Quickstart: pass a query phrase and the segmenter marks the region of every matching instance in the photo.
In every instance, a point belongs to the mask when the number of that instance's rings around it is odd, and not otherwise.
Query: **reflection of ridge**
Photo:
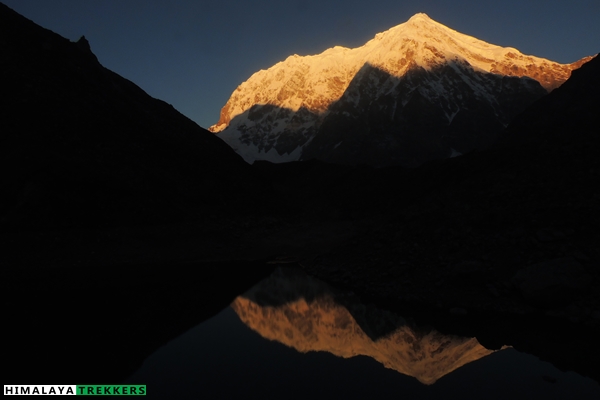
[[[373,341],[390,334],[407,323],[403,318],[393,313],[378,309],[372,305],[365,306],[354,294],[337,291],[322,281],[309,277],[301,270],[294,268],[278,268],[269,278],[265,279],[242,296],[264,308],[269,307],[277,308],[303,300],[308,304],[324,304],[329,301],[345,309],[363,332]]]
[[[327,285],[296,270],[279,268],[271,276],[234,301],[232,307],[244,323],[265,338],[278,341],[301,352],[316,351],[326,351],[345,358],[361,355],[372,357],[386,367],[416,378],[422,383],[431,384],[443,376],[464,365],[492,353],[479,344],[476,339],[445,335],[434,330],[422,329],[410,325],[401,317],[389,312],[360,304],[355,297],[336,294]]]

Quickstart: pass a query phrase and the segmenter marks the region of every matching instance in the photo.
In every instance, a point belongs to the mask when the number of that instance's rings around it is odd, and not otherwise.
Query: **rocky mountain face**
[[[102,66],[90,49],[89,43],[82,37],[76,44],[38,26],[0,3],[0,63],[2,67],[0,101],[0,157],[2,168],[0,176],[3,195],[0,201],[0,224],[5,227],[34,228],[96,227],[163,223],[207,217],[223,207],[229,207],[229,213],[239,209],[228,204],[239,188],[254,194],[252,187],[257,187],[246,163],[220,140],[175,110],[171,105],[151,97],[136,85]]]
[[[393,313],[364,305],[354,298],[339,299],[327,285],[296,270],[280,268],[244,295],[237,298],[231,305],[242,321],[265,338],[278,341],[301,352],[316,351],[326,351],[340,357],[348,358],[360,355],[372,357],[386,367],[415,378],[425,384],[432,384],[445,375],[464,365],[494,352],[483,347],[474,339],[442,334],[432,329],[420,329]]]
[[[416,166],[427,160],[445,158],[489,146],[515,116],[529,105],[564,82],[572,71],[588,59],[565,65],[522,54],[517,49],[499,47],[460,33],[434,21],[424,14],[417,14],[408,21],[378,35],[363,46],[353,49],[334,47],[318,55],[302,57],[294,55],[268,69],[257,72],[237,88],[222,110],[219,121],[209,129],[223,139],[249,162],[260,159],[276,162],[315,159],[344,164],[399,165]]]

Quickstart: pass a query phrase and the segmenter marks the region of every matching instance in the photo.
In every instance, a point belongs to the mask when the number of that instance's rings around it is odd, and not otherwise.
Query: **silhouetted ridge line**
[[[101,66],[84,36],[73,43],[17,14],[4,5],[0,5],[0,53],[3,69],[0,98],[2,133],[0,155],[3,164],[2,181],[7,195],[0,200],[0,221],[2,225],[22,228],[87,227],[166,223],[206,217],[226,209],[228,213],[245,212],[243,207],[230,204],[239,192],[243,191],[249,206],[262,186],[250,176],[249,167],[224,143],[175,110],[171,105],[151,97],[135,84]]]

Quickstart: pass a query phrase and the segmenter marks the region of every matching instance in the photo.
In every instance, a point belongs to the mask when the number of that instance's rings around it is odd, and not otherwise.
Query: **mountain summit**
[[[377,35],[363,46],[352,49],[336,46],[312,57],[294,55],[266,70],[258,71],[236,89],[222,110],[219,121],[209,129],[227,142],[247,160],[264,159],[276,162],[315,158],[347,164],[365,163],[417,165],[429,159],[442,158],[488,146],[513,117],[534,101],[560,85],[588,58],[571,64],[561,64],[537,57],[525,55],[513,48],[493,45],[453,30],[420,13],[413,16],[406,22]]]

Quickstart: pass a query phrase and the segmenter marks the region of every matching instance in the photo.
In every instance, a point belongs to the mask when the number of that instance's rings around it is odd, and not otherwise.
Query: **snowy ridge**
[[[317,55],[303,56],[293,55],[266,70],[258,71],[236,89],[222,109],[219,121],[208,129],[215,133],[229,131],[218,136],[237,149],[249,163],[254,159],[264,159],[260,154],[268,154],[274,146],[277,150],[275,159],[290,160],[289,154],[294,153],[298,159],[308,141],[316,135],[320,124],[330,111],[330,106],[340,100],[365,65],[369,65],[397,78],[403,78],[409,71],[419,68],[429,71],[443,65],[460,65],[474,71],[505,76],[529,77],[535,79],[548,91],[560,85],[569,77],[572,70],[579,67],[587,59],[571,64],[560,64],[546,59],[523,54],[514,48],[497,46],[453,30],[431,19],[425,14],[420,13],[413,16],[406,22],[379,34],[362,46],[352,49],[336,46]],[[427,93],[438,92],[434,97],[447,96],[443,83],[430,83]],[[397,81],[389,81],[372,96],[389,94],[394,92]],[[468,77],[466,82],[483,97],[488,96],[486,87]],[[455,115],[460,110],[456,108],[444,110],[449,115]],[[359,103],[361,94],[357,93],[353,99],[355,104]],[[259,109],[273,105],[277,110],[267,109]],[[460,68],[459,74],[464,75],[464,68]]]

